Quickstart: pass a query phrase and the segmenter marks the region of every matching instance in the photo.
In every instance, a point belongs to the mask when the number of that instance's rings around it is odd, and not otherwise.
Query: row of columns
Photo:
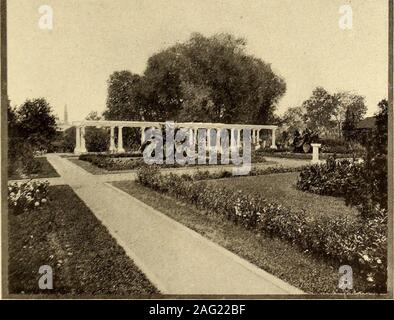
[[[123,145],[123,136],[122,132],[123,126],[118,126],[118,142],[116,147],[115,142],[115,126],[110,126],[110,142],[109,151],[113,153],[121,153],[125,152]],[[73,153],[87,153],[85,135],[85,126],[76,126],[76,145]],[[216,129],[216,146],[217,150],[220,150],[220,140],[221,130],[229,130],[226,128],[200,128],[201,129],[206,129],[206,135],[207,149],[209,150],[211,146],[211,136],[210,134],[212,129]],[[241,133],[242,129],[238,128],[231,128],[230,135],[230,147],[241,147]],[[252,133],[251,137],[252,143],[257,144],[256,148],[260,148],[260,129],[252,129]],[[193,128],[189,128],[190,132],[189,137],[191,144],[197,145],[197,133],[199,128]],[[272,129],[272,139],[271,148],[276,149],[275,134],[276,129]],[[145,131],[147,127],[141,127],[141,144],[145,143]],[[265,140],[263,146],[265,148]]]

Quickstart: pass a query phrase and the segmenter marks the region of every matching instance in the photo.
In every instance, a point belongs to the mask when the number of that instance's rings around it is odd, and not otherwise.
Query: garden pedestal
[[[313,149],[312,152],[312,161],[311,161],[313,164],[318,163],[320,163],[319,156],[319,149],[321,146],[321,144],[312,143],[311,145]]]

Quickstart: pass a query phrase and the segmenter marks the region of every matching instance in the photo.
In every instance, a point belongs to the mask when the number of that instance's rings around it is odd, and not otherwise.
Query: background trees
[[[287,131],[291,133],[296,130],[303,131],[307,128],[312,130],[318,132],[320,136],[328,138],[342,139],[342,137],[349,140],[357,123],[365,116],[367,110],[364,97],[350,92],[340,92],[332,94],[321,87],[317,87],[312,93],[311,97],[304,101],[301,106],[289,108],[284,114],[281,121]]]
[[[342,136],[346,139],[351,132],[356,126],[358,122],[362,120],[366,114],[367,108],[365,104],[365,97],[349,92],[340,92],[334,95],[338,102],[338,106],[334,113],[334,116],[336,123],[337,132],[338,136]]]
[[[115,71],[110,77],[108,81],[108,87],[107,108],[103,115],[108,120],[140,120],[140,117],[138,105],[135,101],[134,94],[136,91],[135,87],[137,86],[140,80],[140,76],[133,74],[128,71]]]
[[[32,100],[28,100],[18,108],[14,110],[15,122],[13,132],[14,136],[22,139],[29,143],[35,150],[42,149],[47,149],[56,136],[56,118],[50,105],[44,98],[40,98]]]
[[[17,108],[12,108],[9,103],[7,107],[8,117],[8,174],[11,175],[18,170],[22,173],[34,173],[39,170],[40,163],[34,160],[33,153],[39,150],[50,149],[52,143],[56,137],[56,118],[53,113],[52,109],[48,102],[43,97],[38,99],[28,100]]]
[[[266,123],[273,119],[275,105],[285,92],[286,88],[284,80],[273,72],[270,65],[256,58],[245,53],[245,40],[226,34],[216,35],[208,38],[194,33],[188,41],[172,46],[150,57],[144,75],[140,77],[132,74],[128,71],[116,72],[109,78],[107,109],[104,114],[106,119],[142,120],[206,121],[232,123]]]
[[[337,110],[339,104],[337,99],[335,95],[332,95],[323,88],[319,87],[313,90],[311,97],[303,102],[302,106],[305,108],[306,111],[307,127],[323,135],[327,135],[332,132],[335,127],[335,122],[333,118]]]

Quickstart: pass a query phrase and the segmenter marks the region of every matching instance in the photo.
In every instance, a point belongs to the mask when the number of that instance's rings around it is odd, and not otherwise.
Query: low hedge
[[[133,159],[127,160],[125,161],[121,159],[125,157],[114,158],[110,155],[104,154],[84,154],[79,156],[79,160],[87,161],[100,168],[105,169],[109,171],[126,170],[133,170],[145,165],[144,160],[140,157]],[[127,156],[130,157],[130,155]]]
[[[347,154],[349,158],[353,156],[353,155],[358,157],[364,154],[365,152],[364,148],[360,145],[354,143],[350,143],[346,141],[343,140],[324,138],[320,139],[319,138],[319,143],[322,145],[321,150],[322,153],[339,154]]]
[[[196,181],[201,180],[229,178],[239,177],[243,177],[246,175],[241,175],[237,176],[233,175],[232,171],[224,170],[217,172],[210,172],[207,170],[203,171],[199,169],[197,172],[191,175],[183,174],[182,177],[187,180],[192,180]],[[309,166],[292,167],[276,166],[272,166],[264,168],[259,168],[253,167],[247,175],[248,176],[256,176],[280,173],[296,172],[301,171]]]
[[[166,175],[161,174],[156,166],[148,166],[138,170],[138,179],[141,184],[160,192],[167,193],[205,210],[222,216],[250,229],[287,240],[303,249],[323,257],[335,260],[342,264],[346,264],[359,271],[371,285],[370,289],[376,292],[385,292],[386,288],[387,225],[387,213],[379,209],[368,222],[361,219],[351,219],[343,217],[327,218],[323,217],[312,221],[305,214],[292,212],[278,203],[270,202],[260,196],[244,194],[240,191],[236,193],[225,188],[218,189],[203,182],[195,182],[185,178],[171,173]]]

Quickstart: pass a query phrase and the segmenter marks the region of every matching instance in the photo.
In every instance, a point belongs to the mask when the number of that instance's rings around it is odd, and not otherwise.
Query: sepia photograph
[[[185,299],[326,299],[333,298],[392,299],[392,41],[392,1],[382,0],[1,0],[1,252],[2,298],[7,299],[139,299],[156,301],[146,315],[225,314],[242,315],[246,308],[243,304],[200,306],[190,309],[163,306],[159,301]]]

